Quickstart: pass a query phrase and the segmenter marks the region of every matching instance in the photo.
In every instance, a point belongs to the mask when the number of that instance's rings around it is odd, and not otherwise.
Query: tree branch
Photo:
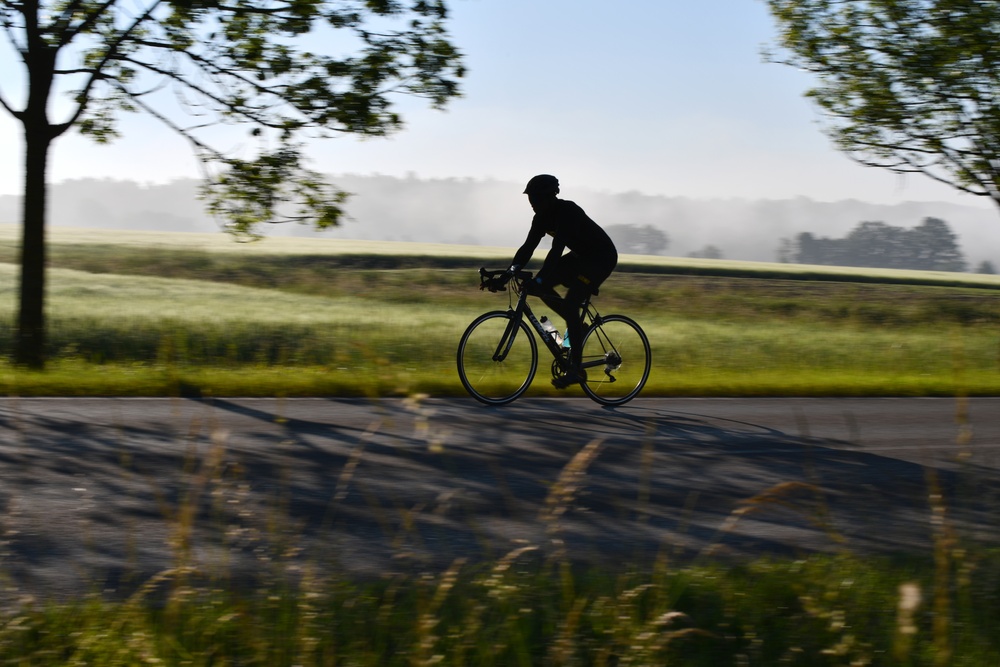
[[[106,0],[88,13],[80,23],[74,28],[70,28],[75,12],[84,4],[82,0],[72,0],[63,10],[53,26],[60,36],[59,43],[60,48],[64,47],[79,35],[93,28],[97,21],[108,9],[116,4],[119,0]]]
[[[98,80],[104,80],[103,68],[111,61],[120,47],[129,37],[136,30],[151,17],[156,8],[162,4],[163,0],[154,0],[150,6],[141,14],[123,31],[113,41],[109,42],[103,58],[93,68],[93,72],[77,96],[79,102],[76,109],[67,122],[59,125],[59,133],[65,132],[68,128],[77,123],[87,109],[91,96],[91,92]],[[106,0],[102,7],[111,7],[117,0]]]
[[[795,66],[819,76],[819,85],[808,92],[831,122],[830,135],[855,162],[903,173],[921,173],[969,194],[998,197],[1000,187],[1000,102],[996,93],[1000,77],[1000,57],[995,56],[995,36],[1000,28],[1000,9],[996,3],[957,3],[968,12],[950,13],[953,5],[921,2],[877,2],[866,0],[766,0],[781,30],[779,41],[788,54],[766,56],[770,61]]]
[[[3,94],[0,90],[0,106],[12,116],[14,117],[18,117],[19,113],[8,103]]]
[[[261,106],[260,113],[249,107],[238,107],[203,86],[198,85],[189,79],[171,70],[158,67],[146,62],[126,57],[121,60],[152,73],[157,74],[177,83],[216,104],[224,111],[240,116],[251,122],[273,129],[282,129],[282,123],[270,119],[262,112],[269,107]],[[135,94],[122,87],[122,90],[134,98]]]

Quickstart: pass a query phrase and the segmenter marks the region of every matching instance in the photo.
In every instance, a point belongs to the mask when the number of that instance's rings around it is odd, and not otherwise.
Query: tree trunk
[[[22,219],[20,306],[14,360],[16,364],[35,369],[43,369],[45,359],[45,328],[44,307],[46,275],[46,246],[45,233],[46,211],[46,172],[48,151],[51,144],[50,129],[44,125],[33,128],[31,123],[25,123],[25,174]]]
[[[46,254],[45,232],[47,185],[47,160],[52,140],[65,129],[53,126],[48,120],[48,105],[55,68],[57,49],[42,39],[36,20],[39,8],[37,0],[30,0],[25,3],[25,15],[28,21],[28,47],[24,55],[28,71],[28,98],[24,111],[17,115],[23,123],[25,159],[22,226],[20,303],[14,352],[14,363],[34,369],[43,369],[45,360],[45,326],[44,313]]]

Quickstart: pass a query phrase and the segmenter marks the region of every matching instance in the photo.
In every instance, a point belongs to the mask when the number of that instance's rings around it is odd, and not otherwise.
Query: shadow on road
[[[801,423],[794,433],[754,422],[672,410],[648,402],[618,409],[599,409],[584,401],[535,401],[501,409],[481,409],[463,401],[247,401],[214,399],[140,404],[114,402],[95,415],[71,403],[8,403],[0,412],[2,487],[0,491],[0,577],[9,590],[45,596],[85,592],[126,593],[155,573],[178,563],[194,564],[207,573],[228,578],[257,577],[292,562],[329,566],[360,577],[427,568],[437,572],[456,558],[494,558],[526,544],[584,565],[627,562],[643,567],[662,555],[674,560],[846,550],[857,553],[930,553],[933,513],[943,511],[959,538],[982,545],[998,542],[993,504],[1000,495],[999,471],[956,460],[909,461],[866,450],[849,441],[809,435]]]

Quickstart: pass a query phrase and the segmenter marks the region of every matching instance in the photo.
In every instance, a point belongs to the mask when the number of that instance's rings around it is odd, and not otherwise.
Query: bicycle
[[[538,361],[537,343],[526,323],[525,317],[554,358],[551,367],[553,379],[566,374],[569,368],[569,348],[560,345],[553,334],[547,332],[528,305],[525,285],[533,276],[531,272],[517,270],[509,280],[510,294],[517,296],[516,305],[511,297],[508,309],[487,312],[475,319],[461,337],[457,352],[458,373],[463,385],[473,398],[487,405],[502,405],[514,401],[528,389],[537,371]],[[622,405],[636,396],[646,384],[651,368],[651,351],[646,335],[637,323],[624,315],[600,315],[589,298],[584,305],[587,328],[583,340],[582,368],[589,372],[581,387],[590,398],[603,405]],[[507,290],[507,282],[499,278],[506,271],[480,268],[480,288],[495,292]]]

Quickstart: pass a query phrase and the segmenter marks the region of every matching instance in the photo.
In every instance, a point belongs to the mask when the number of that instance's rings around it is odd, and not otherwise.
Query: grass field
[[[464,327],[479,313],[508,306],[508,296],[478,291],[477,269],[482,264],[502,265],[510,251],[461,247],[284,239],[239,245],[221,235],[126,233],[55,230],[52,246],[49,295],[51,365],[42,375],[5,366],[0,376],[0,390],[21,394],[169,395],[180,390],[213,395],[462,395],[454,368],[454,351]],[[838,270],[806,281],[803,267],[735,262],[627,257],[595,302],[604,313],[627,313],[642,324],[653,345],[654,367],[645,395],[979,395],[1000,393],[1000,293],[998,276]],[[16,294],[16,265],[0,264],[0,352],[10,351]],[[0,260],[14,261],[17,243],[0,235]],[[534,394],[554,394],[542,372],[531,389]]]

